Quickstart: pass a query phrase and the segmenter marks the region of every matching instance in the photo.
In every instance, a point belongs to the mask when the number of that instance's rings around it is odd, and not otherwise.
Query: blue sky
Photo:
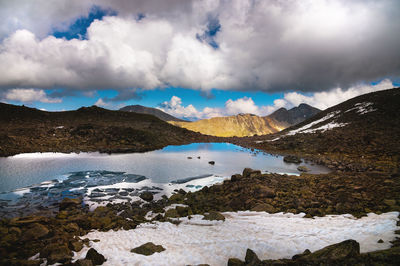
[[[266,115],[281,107],[291,108],[303,102],[322,109],[364,93],[391,88],[400,84],[400,49],[400,20],[395,11],[400,11],[400,5],[394,1],[387,1],[379,5],[372,1],[367,2],[334,0],[330,1],[295,1],[290,4],[268,0],[261,2],[242,0],[240,5],[233,5],[223,1],[212,5],[205,1],[176,0],[172,2],[146,1],[141,3],[116,0],[111,2],[84,0],[72,4],[64,0],[34,8],[28,0],[22,0],[17,3],[2,2],[0,13],[0,101],[15,104],[21,104],[51,111],[71,110],[93,105],[114,109],[133,104],[156,107],[180,118],[197,119],[245,113]]]

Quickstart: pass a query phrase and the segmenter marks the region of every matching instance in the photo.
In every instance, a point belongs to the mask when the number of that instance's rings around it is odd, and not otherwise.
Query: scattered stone
[[[380,239],[376,242],[379,243],[383,243],[385,242],[381,239]]]
[[[258,212],[260,212],[264,211],[270,213],[275,213],[276,211],[276,209],[271,205],[267,203],[260,203],[262,204],[258,204],[250,210]]]
[[[79,241],[72,241],[70,242],[69,243],[69,248],[74,251],[76,252],[80,252],[78,251],[82,250],[83,246],[83,243]]]
[[[154,198],[152,193],[147,191],[142,193],[141,193],[139,197],[144,200],[149,202],[153,200],[153,198]]]
[[[153,244],[155,243],[149,242],[142,245],[131,250],[132,253],[135,253],[147,256],[151,255],[157,252],[158,253],[159,253],[165,250],[164,246],[158,245]]]
[[[91,260],[85,259],[79,259],[81,260],[77,260],[75,263],[76,266],[92,266],[93,264]]]
[[[201,159],[200,155],[199,157],[198,155],[197,159]]]
[[[305,166],[298,166],[297,169],[298,171],[303,172],[307,172],[310,170]]]
[[[230,266],[244,266],[245,264],[246,263],[240,260],[241,259],[233,258],[229,258],[227,265]]]
[[[165,217],[168,218],[178,218],[179,216],[179,215],[178,211],[174,208],[172,209],[168,209],[165,213]]]
[[[235,174],[231,176],[231,181],[234,182],[239,181],[242,177],[243,176],[239,174]]]
[[[218,212],[214,211],[210,211],[209,213],[204,215],[203,220],[220,220],[225,221],[225,216]]]
[[[298,164],[302,163],[302,160],[296,156],[292,155],[288,155],[284,157],[283,160],[284,162],[289,163],[293,163]]]
[[[55,244],[51,244],[47,246],[40,252],[40,257],[44,257],[47,258],[48,264],[60,263],[64,263],[70,261],[73,255],[73,254],[68,248],[66,245]]]
[[[33,240],[39,239],[45,236],[49,233],[49,231],[47,227],[43,225],[38,223],[34,223],[31,227],[31,228],[26,231],[27,232],[22,233],[21,240],[24,241],[30,240],[35,239]]]
[[[59,209],[60,211],[65,210],[69,208],[73,208],[77,207],[81,204],[81,200],[78,198],[64,198],[59,205]]]
[[[245,263],[248,265],[260,265],[261,263],[260,259],[258,257],[255,253],[255,252],[250,249],[247,249],[245,259]]]
[[[104,256],[96,251],[94,248],[90,248],[86,255],[85,259],[91,261],[93,265],[99,265],[103,264],[106,260]]]
[[[208,163],[211,165],[215,165],[215,161],[209,161]]]
[[[259,175],[261,175],[261,171],[259,170],[254,170],[250,168],[245,168],[243,171],[243,177],[247,178],[251,178],[255,177]]]
[[[192,157],[187,157],[187,159],[192,159]]]

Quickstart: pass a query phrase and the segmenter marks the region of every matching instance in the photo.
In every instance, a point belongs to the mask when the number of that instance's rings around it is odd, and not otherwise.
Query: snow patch
[[[205,221],[201,215],[193,215],[191,219],[187,217],[179,218],[183,222],[178,226],[167,222],[163,223],[158,222],[141,224],[136,229],[102,232],[94,231],[81,238],[100,239],[100,242],[92,242],[89,244],[108,259],[104,265],[194,265],[205,263],[212,265],[226,265],[229,258],[235,257],[243,260],[247,248],[254,250],[261,260],[270,259],[289,258],[309,248],[312,252],[327,246],[352,238],[360,243],[361,252],[367,252],[386,249],[391,246],[390,241],[395,239],[394,231],[400,228],[397,224],[399,212],[390,212],[379,215],[371,213],[366,217],[358,219],[349,214],[341,215],[330,215],[322,217],[304,218],[304,214],[278,213],[274,214],[246,211],[244,212],[226,212],[222,214],[227,218],[224,222],[220,221]],[[130,250],[148,242],[163,246],[167,250],[148,256],[131,253]],[[79,252],[75,253],[74,259],[84,258],[89,247],[85,248]],[[383,239],[384,243],[377,243],[379,239]]]
[[[324,117],[315,121],[312,122],[304,126],[294,130],[289,131],[286,135],[294,135],[298,133],[304,133],[303,131],[310,128],[315,125],[325,121],[334,117],[340,113],[340,111],[335,111],[328,114]]]
[[[361,102],[363,103],[358,103],[354,105],[354,107],[344,112],[349,112],[355,110],[355,112],[361,114],[361,115],[364,114],[378,110],[372,107],[373,103],[371,102]]]

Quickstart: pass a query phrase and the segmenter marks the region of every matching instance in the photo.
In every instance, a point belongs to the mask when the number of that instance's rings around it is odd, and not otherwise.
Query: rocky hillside
[[[359,96],[332,107],[295,126],[273,135],[248,138],[238,141],[250,146],[266,150],[292,153],[296,152],[303,155],[313,154],[314,156],[336,158],[341,161],[356,162],[365,161],[365,167],[376,168],[399,168],[400,146],[400,117],[399,113],[400,107],[400,88],[395,88],[390,90],[380,91]]]
[[[289,126],[295,125],[302,122],[308,118],[312,117],[321,111],[320,109],[311,106],[303,103],[297,107],[291,108],[293,109],[288,110],[285,108],[281,108],[276,111],[270,115],[268,117],[273,119],[282,123],[287,123],[288,127]]]
[[[74,111],[58,112],[46,112],[31,108],[0,103],[0,156],[9,156],[17,153],[54,151],[55,152],[91,151],[112,152],[124,152],[147,151],[161,148],[167,145],[175,144],[175,145],[199,141],[207,142],[213,138],[171,125],[151,115],[119,111],[112,111],[94,106],[88,108],[84,107]]]
[[[305,119],[309,118],[319,112],[320,110],[305,104],[302,104],[297,107],[288,110],[284,108],[280,109],[268,116],[262,117],[251,114],[241,114],[233,116],[223,117],[217,117],[209,119],[200,120],[193,122],[171,122],[172,124],[197,132],[208,135],[224,137],[231,137],[233,136],[240,137],[269,134],[278,132],[290,126],[305,120]]]
[[[164,121],[179,121],[183,122],[186,120],[179,119],[160,110],[155,108],[147,107],[140,105],[129,105],[119,109],[121,111],[132,112],[144,114],[148,114],[153,115]]]

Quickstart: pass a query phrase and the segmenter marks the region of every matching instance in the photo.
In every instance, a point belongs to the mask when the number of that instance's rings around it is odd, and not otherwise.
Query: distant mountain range
[[[120,111],[131,112],[146,114],[154,115],[155,116],[162,120],[167,121],[173,121],[182,122],[187,121],[175,117],[164,112],[160,110],[155,108],[147,107],[140,105],[129,105],[119,109]]]
[[[193,131],[208,135],[223,137],[231,137],[235,136],[239,137],[270,134],[278,132],[288,127],[301,122],[315,115],[320,112],[320,110],[306,104],[300,104],[299,106],[288,110],[284,108],[279,109],[270,115],[262,117],[251,114],[241,114],[233,116],[221,117],[216,117],[192,122],[172,121],[170,123]]]

